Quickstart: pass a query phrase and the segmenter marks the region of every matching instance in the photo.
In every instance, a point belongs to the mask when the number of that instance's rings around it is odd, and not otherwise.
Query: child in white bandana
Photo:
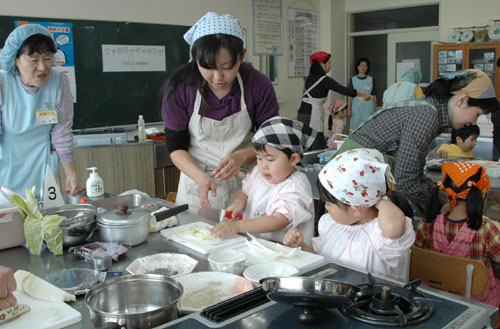
[[[406,282],[409,263],[409,250],[415,239],[411,218],[413,213],[409,204],[402,194],[393,191],[389,193],[387,186],[395,183],[388,164],[384,164],[382,154],[376,150],[360,148],[350,150],[338,155],[325,166],[318,176],[318,190],[328,212],[320,218],[318,225],[318,237],[312,239],[312,248],[303,241],[302,233],[298,230],[290,230],[283,240],[284,244],[293,247],[301,246],[305,250],[321,254],[333,260],[377,274],[392,277]]]
[[[304,239],[310,242],[313,235],[314,227],[314,206],[311,186],[305,174],[295,169],[295,165],[299,162],[304,151],[311,146],[318,134],[300,121],[279,117],[275,117],[264,122],[252,139],[256,152],[257,166],[243,181],[243,187],[227,210],[232,211],[232,219],[216,225],[211,231],[214,236],[223,237],[237,233],[256,233],[261,238],[277,241],[282,241],[287,231],[292,228],[297,228],[304,232]],[[238,212],[243,212],[243,220],[236,220]]]

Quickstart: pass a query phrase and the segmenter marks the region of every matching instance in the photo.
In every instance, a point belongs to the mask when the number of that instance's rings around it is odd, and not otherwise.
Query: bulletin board
[[[14,28],[14,21],[18,20],[58,22],[65,22],[73,24],[75,72],[77,88],[77,101],[74,105],[74,111],[73,130],[83,129],[120,126],[136,124],[138,115],[143,114],[146,123],[161,122],[161,110],[159,97],[161,88],[165,80],[174,70],[189,61],[189,47],[183,38],[184,33],[188,30],[190,26],[104,21],[80,20],[10,16],[0,16],[0,49],[8,36]],[[165,71],[143,72],[103,72],[102,45],[128,45],[165,46]]]

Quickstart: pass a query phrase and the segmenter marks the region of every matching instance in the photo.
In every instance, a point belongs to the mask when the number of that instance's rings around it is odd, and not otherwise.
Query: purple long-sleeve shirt
[[[243,82],[245,94],[244,98],[247,106],[247,110],[252,121],[253,127],[258,128],[263,122],[272,117],[279,115],[279,108],[275,92],[271,82],[267,76],[255,69],[248,63],[243,63],[240,67],[239,72]],[[182,84],[176,90],[174,102],[168,102],[164,97],[162,108],[162,115],[165,127],[171,130],[178,131],[187,131],[190,118],[193,113],[197,89],[193,86]],[[241,89],[236,79],[228,95],[219,100],[210,90],[208,93],[207,100],[207,109],[203,114],[205,117],[220,121],[229,116],[240,111],[241,107]]]
[[[51,132],[51,143],[53,148],[55,149],[61,163],[69,163],[74,161],[74,144],[72,131],[73,117],[73,104],[68,77],[63,73],[61,72],[59,88],[57,92],[56,107],[58,123],[53,125]],[[0,74],[0,114],[2,110],[3,100],[3,80]],[[36,87],[27,87],[23,85],[28,94],[35,94],[39,89]]]

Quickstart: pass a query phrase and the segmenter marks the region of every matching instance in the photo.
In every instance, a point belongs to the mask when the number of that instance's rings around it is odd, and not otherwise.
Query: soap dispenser
[[[87,170],[91,171],[90,175],[86,182],[86,190],[87,196],[93,198],[102,196],[104,193],[104,187],[102,178],[100,177],[96,171],[98,167],[89,167],[91,168],[87,168]]]

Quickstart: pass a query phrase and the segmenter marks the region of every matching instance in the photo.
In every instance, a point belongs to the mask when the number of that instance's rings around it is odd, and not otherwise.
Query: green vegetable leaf
[[[30,250],[32,254],[39,255],[40,253],[43,240],[42,229],[42,222],[40,219],[30,215],[25,218],[24,225],[24,231],[26,239],[26,245]]]
[[[30,189],[26,188],[26,200],[28,207],[28,211],[31,215],[40,219],[43,217],[38,208],[39,203],[34,194],[35,190],[35,186],[34,186]]]
[[[43,217],[41,227],[43,237],[50,251],[51,251],[57,256],[63,254],[63,239],[62,230],[59,224],[66,218],[58,215],[48,215]]]
[[[16,194],[12,196],[11,202],[15,204],[16,204],[20,213],[25,220],[29,212],[28,211],[28,207],[26,203],[21,197]]]
[[[26,188],[26,201],[17,195],[13,196],[11,201],[17,205],[20,212],[24,219],[24,228],[26,240],[26,245],[34,255],[39,255],[40,254],[43,241],[45,240],[48,249],[56,255],[63,255],[63,236],[60,224],[65,218],[65,217],[57,215],[52,215],[42,216],[41,212],[38,209],[38,200],[34,197],[35,187],[34,185],[31,189]]]

